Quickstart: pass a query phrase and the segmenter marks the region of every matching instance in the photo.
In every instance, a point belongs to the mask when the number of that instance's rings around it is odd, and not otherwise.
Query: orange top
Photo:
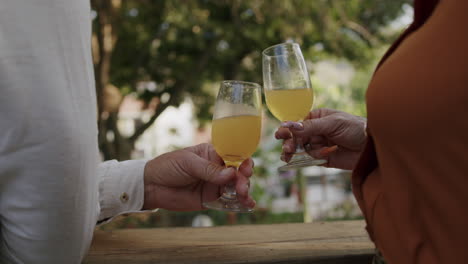
[[[370,84],[367,95],[369,139],[353,176],[353,190],[366,219],[369,235],[389,263],[465,263],[468,259],[468,68],[468,1],[454,0],[415,0],[415,21],[384,57]]]

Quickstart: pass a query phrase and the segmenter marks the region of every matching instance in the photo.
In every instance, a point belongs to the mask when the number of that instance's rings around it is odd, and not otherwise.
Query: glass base
[[[287,171],[289,170],[298,168],[311,166],[316,165],[321,165],[327,163],[327,160],[321,159],[315,159],[306,153],[297,153],[295,154],[294,154],[290,161],[286,164],[278,168],[278,171]]]
[[[217,200],[209,202],[205,202],[204,201],[203,206],[207,208],[212,209],[231,212],[242,212],[244,213],[253,212],[253,209],[244,206],[239,202],[235,196],[233,198],[229,197],[227,197],[223,195],[223,196],[219,197]]]

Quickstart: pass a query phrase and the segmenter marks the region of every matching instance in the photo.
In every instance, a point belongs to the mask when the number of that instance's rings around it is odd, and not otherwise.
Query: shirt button
[[[126,203],[129,199],[129,195],[125,192],[121,194],[120,199],[122,203]]]

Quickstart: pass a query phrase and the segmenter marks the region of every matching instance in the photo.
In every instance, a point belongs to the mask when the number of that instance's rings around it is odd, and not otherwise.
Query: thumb
[[[188,162],[189,165],[186,172],[193,177],[218,185],[223,185],[235,179],[236,173],[235,168],[229,167],[227,168],[219,164],[217,164],[201,157],[195,155],[195,158]]]

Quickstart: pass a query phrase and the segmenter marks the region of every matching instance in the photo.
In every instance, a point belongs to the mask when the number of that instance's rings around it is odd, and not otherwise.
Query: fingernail
[[[292,128],[296,130],[303,130],[304,128],[302,123],[298,122],[286,121],[288,122],[283,122],[281,123],[281,127],[288,128]]]
[[[304,128],[302,123],[297,122],[293,122],[292,125],[292,127],[296,130],[303,130]]]
[[[225,168],[220,172],[220,176],[224,178],[229,177],[232,173],[233,168]]]
[[[292,122],[290,121],[286,121],[288,122],[283,122],[281,123],[281,127],[288,128],[292,126]]]
[[[337,147],[339,146],[335,145],[334,146],[321,149],[319,154],[322,156],[327,156],[334,152],[339,148]]]
[[[285,156],[283,153],[280,157],[281,160],[284,161],[285,161]]]
[[[329,148],[330,153],[331,152],[335,152],[334,151],[338,150],[338,147],[339,146],[335,145]]]

